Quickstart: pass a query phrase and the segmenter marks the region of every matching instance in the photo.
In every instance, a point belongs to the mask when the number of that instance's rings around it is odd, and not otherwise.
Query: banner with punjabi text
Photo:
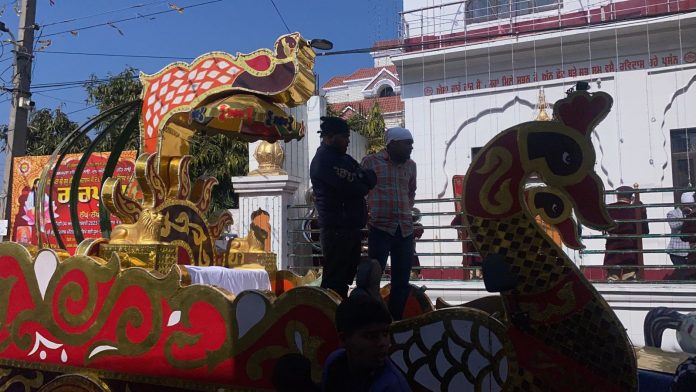
[[[37,245],[38,241],[36,229],[37,197],[37,190],[39,179],[45,166],[51,156],[26,156],[14,158],[12,189],[12,201],[10,225],[10,239],[16,242]],[[49,191],[51,192],[52,208],[58,230],[66,250],[73,254],[77,245],[71,222],[69,209],[70,189],[76,176],[75,170],[83,154],[67,154],[57,171],[53,190],[46,189],[43,196],[44,210],[43,225],[41,233],[44,244],[57,249],[58,244],[51,225],[49,214]],[[81,231],[85,238],[97,238],[102,237],[99,222],[99,204],[101,180],[110,152],[102,152],[91,155],[82,173],[78,190],[78,213]],[[123,151],[115,169],[114,176],[121,179],[121,184],[131,184],[134,180],[136,151]],[[112,215],[110,219],[112,227],[121,223],[119,219]]]

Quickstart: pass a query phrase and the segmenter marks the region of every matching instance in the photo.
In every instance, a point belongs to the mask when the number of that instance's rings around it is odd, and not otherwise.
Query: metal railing
[[[591,281],[606,281],[609,276],[607,270],[617,270],[638,271],[636,282],[650,282],[670,280],[675,282],[686,280],[692,271],[696,280],[696,255],[692,255],[695,265],[673,265],[668,254],[675,253],[690,255],[696,253],[696,249],[670,249],[667,243],[672,238],[687,238],[696,236],[691,234],[671,233],[667,223],[675,221],[694,222],[696,218],[669,219],[664,217],[668,211],[688,204],[666,202],[676,194],[686,191],[694,191],[694,188],[645,188],[634,191],[648,199],[642,205],[647,211],[648,219],[620,219],[616,223],[648,223],[650,229],[648,234],[612,234],[605,232],[598,232],[582,226],[578,227],[585,249],[578,251],[563,247],[569,257]],[[423,237],[416,240],[416,253],[421,265],[413,267],[415,279],[442,280],[472,279],[480,276],[480,267],[471,265],[471,261],[480,256],[473,248],[472,240],[459,237],[459,230],[466,230],[467,226],[448,224],[456,216],[455,205],[459,198],[416,200],[416,206],[421,210]],[[288,219],[291,234],[301,235],[302,239],[289,243],[291,251],[289,255],[291,268],[305,269],[311,266],[318,267],[322,256],[318,242],[319,228],[305,229],[303,223],[317,219],[306,214],[302,217]],[[603,265],[603,257],[617,254],[631,255],[638,254],[642,255],[644,265]],[[643,249],[608,249],[604,247],[607,239],[640,240]],[[295,205],[288,208],[310,212],[311,205]],[[608,211],[636,207],[632,205],[609,206]],[[363,256],[366,256],[367,230],[364,228]],[[614,191],[606,191],[607,199],[613,199]],[[465,245],[471,248],[465,251]]]
[[[586,2],[566,3],[561,0],[469,0],[446,2],[441,4],[403,11],[399,14],[401,18],[399,36],[407,51],[429,49],[465,44],[472,40],[483,37],[490,39],[500,36],[523,33],[541,32],[552,29],[580,27],[616,21],[687,12],[694,9],[694,4],[686,0],[625,0],[621,1],[607,0],[598,0]],[[419,43],[426,46],[419,47]]]

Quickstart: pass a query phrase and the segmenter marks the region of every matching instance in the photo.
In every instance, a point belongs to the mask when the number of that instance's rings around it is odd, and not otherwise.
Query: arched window
[[[387,97],[394,96],[395,94],[393,88],[390,86],[386,86],[382,88],[381,88],[378,95],[380,96],[378,97]]]

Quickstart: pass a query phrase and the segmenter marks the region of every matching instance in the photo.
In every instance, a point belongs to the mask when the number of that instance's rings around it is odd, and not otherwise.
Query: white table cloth
[[[243,291],[252,289],[265,290],[272,290],[268,273],[262,269],[233,269],[216,266],[193,266],[187,265],[186,267],[190,275],[192,284],[205,284],[214,285],[225,289],[237,295]]]

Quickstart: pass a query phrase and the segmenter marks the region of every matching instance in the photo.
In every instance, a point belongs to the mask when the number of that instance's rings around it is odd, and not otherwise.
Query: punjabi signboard
[[[14,158],[12,192],[16,197],[12,200],[10,228],[10,239],[16,242],[37,245],[38,239],[36,229],[37,200],[38,196],[36,190],[42,171],[49,160],[50,156],[27,156]],[[50,223],[49,209],[53,211],[57,227],[67,251],[72,254],[77,246],[71,222],[69,209],[70,191],[75,175],[75,169],[83,154],[67,154],[57,171],[51,198],[51,206],[49,206],[49,197],[47,193],[43,195],[44,214],[41,232],[42,239],[48,246],[56,248],[57,242]],[[110,153],[92,153],[82,173],[78,190],[78,211],[81,230],[85,238],[97,238],[102,237],[99,222],[99,202],[102,176]],[[131,184],[135,169],[136,151],[123,151],[113,175],[122,179],[123,184]],[[115,215],[110,217],[112,226],[121,223]]]

